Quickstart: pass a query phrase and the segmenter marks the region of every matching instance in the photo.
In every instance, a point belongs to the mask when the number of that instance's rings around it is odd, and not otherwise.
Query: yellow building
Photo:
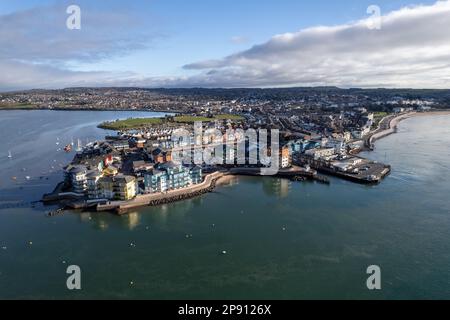
[[[120,200],[124,201],[133,199],[137,193],[137,185],[135,177],[131,176],[118,175],[114,177],[103,177],[99,179],[98,184],[98,197],[100,198]]]
[[[112,166],[109,166],[103,170],[103,175],[108,176],[114,176],[118,174],[118,169]]]
[[[137,192],[137,189],[136,178],[132,176],[128,176],[120,175],[112,178],[113,184],[113,186],[114,198],[118,200],[123,200],[123,201],[132,199],[136,196]]]

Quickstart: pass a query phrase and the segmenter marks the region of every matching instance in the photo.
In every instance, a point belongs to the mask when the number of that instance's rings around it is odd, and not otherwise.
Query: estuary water
[[[101,121],[140,116],[159,116],[153,113],[132,112],[54,111],[0,111],[0,299],[39,299],[50,298],[73,299],[95,298],[130,299],[352,299],[450,299],[450,116],[431,116],[411,118],[400,124],[398,133],[377,142],[376,151],[364,155],[392,165],[393,171],[379,186],[363,186],[333,178],[330,185],[269,178],[237,178],[214,192],[191,200],[153,208],[145,208],[122,217],[106,213],[89,213],[69,212],[51,219],[44,214],[52,208],[31,203],[53,188],[62,178],[62,168],[73,156],[58,149],[71,142],[101,139],[107,132],[95,127]],[[68,265],[79,265],[82,272],[82,291],[69,291],[66,287]],[[381,269],[382,291],[368,291],[366,268],[377,264]]]

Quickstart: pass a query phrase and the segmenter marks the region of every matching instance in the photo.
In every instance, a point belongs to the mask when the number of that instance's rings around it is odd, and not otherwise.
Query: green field
[[[385,112],[375,112],[374,115],[374,122],[372,127],[374,128],[378,127],[379,124],[381,120],[385,117],[389,115],[389,113]]]
[[[110,130],[127,130],[138,129],[155,125],[160,125],[164,123],[168,123],[173,121],[169,118],[133,118],[124,120],[119,120],[112,122],[105,122],[99,125],[99,128]],[[226,120],[241,121],[245,119],[242,116],[221,114],[216,116],[212,118],[196,116],[177,116],[172,118],[174,123],[183,123],[206,122],[210,122],[218,120]]]
[[[36,107],[30,104],[20,103],[14,104],[0,103],[0,109],[6,109],[11,110],[18,109],[16,110],[27,109],[32,109]]]
[[[164,120],[163,118],[131,118],[133,119],[120,120],[112,122],[105,122],[99,125],[99,128],[110,130],[128,130],[141,128],[159,124],[162,124]]]
[[[196,116],[176,116],[178,117],[174,117],[174,121],[178,123],[185,123],[202,122],[210,122],[216,120],[213,118],[204,117]]]
[[[375,112],[374,115],[374,117],[377,117],[382,118],[390,114],[386,112]]]

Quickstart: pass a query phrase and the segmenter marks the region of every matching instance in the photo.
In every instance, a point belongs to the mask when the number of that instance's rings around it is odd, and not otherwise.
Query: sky
[[[59,88],[77,86],[199,87],[275,87],[306,86],[372,87],[450,88],[450,1],[380,0],[238,0],[70,0],[1,0],[0,5],[0,91],[37,88]],[[69,30],[65,24],[70,15],[65,12],[69,5],[78,5],[81,10],[81,30]],[[377,18],[367,11],[372,4],[379,8],[381,16]]]

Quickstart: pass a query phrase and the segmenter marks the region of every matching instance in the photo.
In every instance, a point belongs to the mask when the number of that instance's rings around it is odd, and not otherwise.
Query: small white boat
[[[10,158],[11,160],[12,156],[11,151],[8,151],[8,158]]]
[[[83,150],[82,143],[80,139],[79,138],[77,142],[77,146],[76,150],[77,152],[81,152]]]

